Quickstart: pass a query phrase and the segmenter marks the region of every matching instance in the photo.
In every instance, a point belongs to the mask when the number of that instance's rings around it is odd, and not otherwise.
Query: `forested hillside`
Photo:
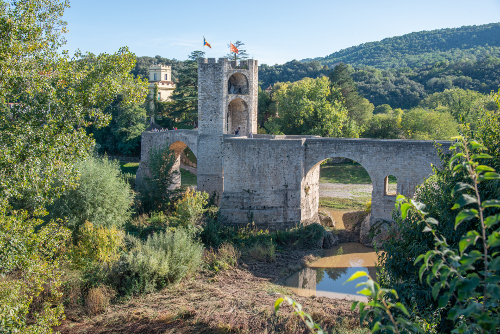
[[[465,26],[458,28],[451,28],[417,32],[385,39],[381,41],[365,43],[338,51],[327,56],[314,58],[322,64],[332,65],[341,62],[347,63],[354,67],[372,66],[381,69],[409,67],[419,67],[432,64],[441,61],[455,61],[467,58],[475,60],[489,55],[500,56],[500,22],[477,26]],[[305,59],[304,62],[308,62],[314,59]]]

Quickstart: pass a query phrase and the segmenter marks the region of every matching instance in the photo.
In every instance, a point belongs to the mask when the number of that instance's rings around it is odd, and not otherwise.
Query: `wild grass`
[[[139,167],[139,162],[120,162],[120,166],[122,173],[128,173],[133,174],[135,175]]]
[[[360,197],[353,199],[348,198],[328,197],[323,197],[319,199],[319,206],[322,207],[337,210],[364,210],[367,205],[367,201],[371,198],[367,197]]]
[[[346,163],[330,164],[326,164],[321,166],[320,173],[320,183],[329,183],[352,184],[371,184],[372,182],[370,177],[367,171],[359,164],[355,162],[344,162]],[[389,183],[396,183],[397,181],[392,175],[389,179]]]
[[[180,167],[181,177],[181,186],[184,187],[190,187],[197,186],[197,175],[194,174],[185,169],[181,168]]]

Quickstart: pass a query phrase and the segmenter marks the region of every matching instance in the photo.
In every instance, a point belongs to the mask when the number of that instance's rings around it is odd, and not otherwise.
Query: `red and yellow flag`
[[[238,54],[239,50],[230,42],[230,52],[234,52],[234,53]]]
[[[209,46],[207,47],[211,48],[211,46],[206,40],[204,36],[204,45],[202,46]]]

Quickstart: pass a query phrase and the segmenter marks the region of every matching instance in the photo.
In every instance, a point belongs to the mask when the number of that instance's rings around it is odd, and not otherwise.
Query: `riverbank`
[[[276,284],[280,277],[284,277],[298,270],[306,264],[314,262],[323,254],[323,250],[297,250],[289,249],[277,253],[275,262],[240,260],[238,266],[214,274],[213,271],[203,270],[194,277],[177,285],[173,285],[160,292],[133,298],[126,302],[109,306],[103,314],[91,317],[84,314],[82,310],[66,310],[67,319],[56,329],[63,333],[279,333],[308,333],[305,327],[288,306],[281,309],[277,316],[274,312],[274,301],[285,294],[300,302],[304,309],[329,332],[344,333],[369,333],[364,329],[359,327],[359,315],[357,311],[351,311],[351,301],[318,297],[300,297],[287,288]]]

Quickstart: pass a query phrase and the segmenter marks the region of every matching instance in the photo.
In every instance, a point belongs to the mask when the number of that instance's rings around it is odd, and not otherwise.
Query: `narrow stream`
[[[367,247],[359,243],[343,243],[331,249],[327,250],[325,256],[310,264],[300,271],[295,273],[285,280],[285,285],[298,295],[307,297],[312,296],[336,298],[344,298],[354,300],[367,301],[366,297],[356,294],[361,288],[354,287],[363,280],[360,279],[344,284],[351,275],[357,271],[366,271],[372,278],[376,278],[376,271],[375,266],[377,262],[377,255],[373,248]],[[335,212],[330,210],[337,224],[337,228],[343,228],[341,221],[342,214],[346,211]]]

